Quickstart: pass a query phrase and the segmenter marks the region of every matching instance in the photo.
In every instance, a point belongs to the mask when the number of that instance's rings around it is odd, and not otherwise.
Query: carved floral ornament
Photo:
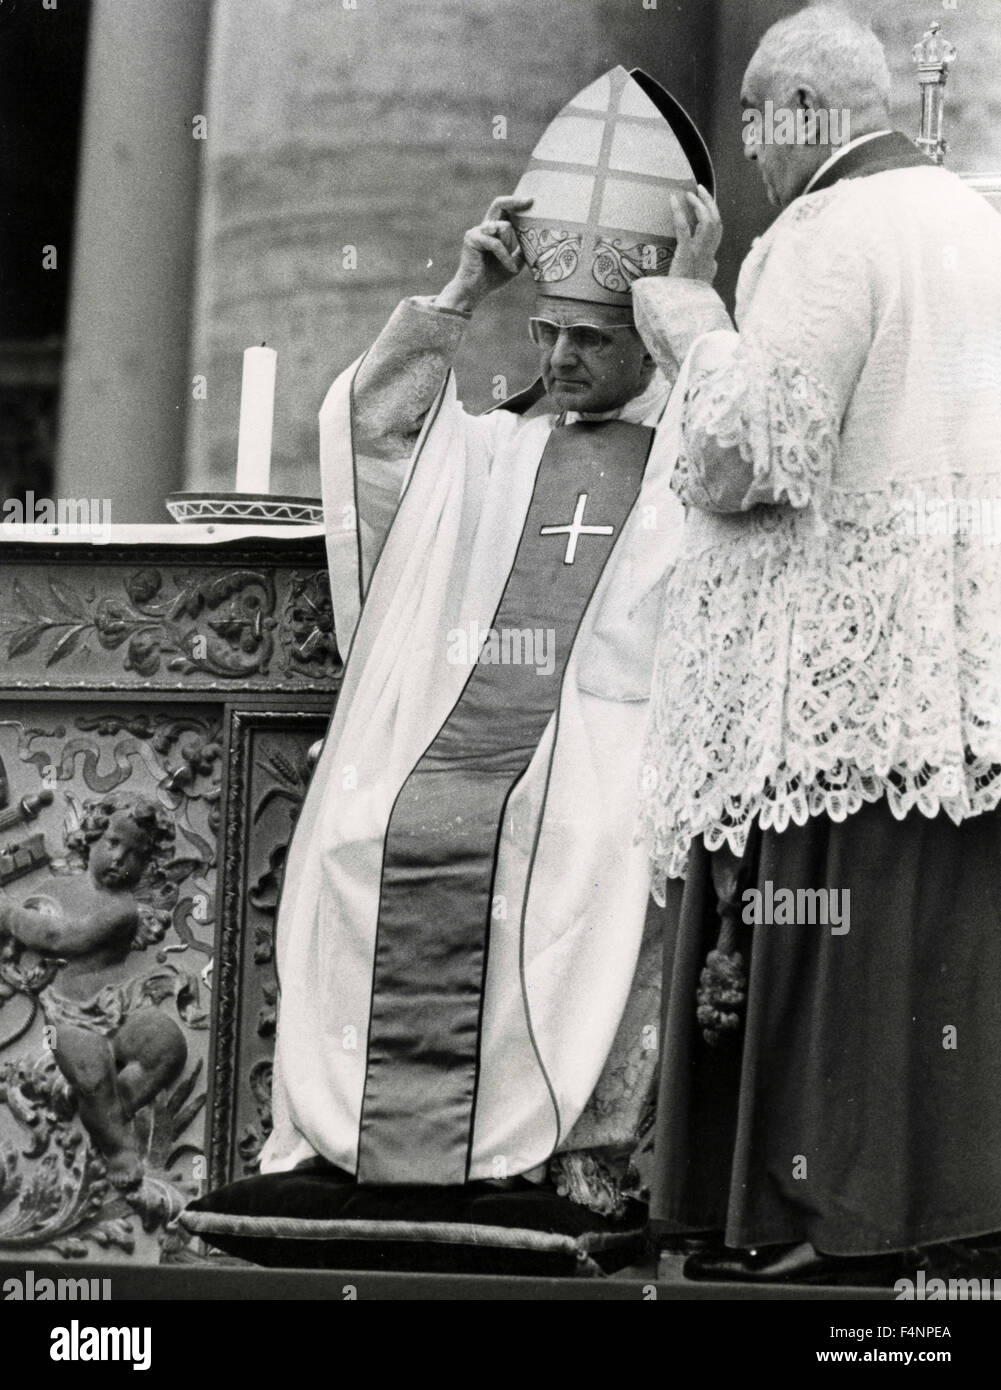
[[[328,572],[317,571],[307,575],[295,576],[285,607],[282,629],[286,650],[286,671],[306,675],[316,675],[326,670],[336,673],[342,668],[337,645]]]
[[[15,578],[12,590],[15,611],[0,617],[0,626],[8,631],[6,654],[11,663],[33,656],[46,669],[56,667],[94,642],[105,651],[124,651],[123,670],[147,679],[165,672],[181,677],[195,674],[236,680],[268,676],[280,637],[284,674],[320,679],[340,671],[326,571],[295,575],[280,614],[275,575],[270,569],[236,568],[219,572],[162,570],[145,566],[126,575],[120,593],[103,593],[46,574],[44,585]],[[107,572],[93,577],[97,585],[107,582]]]

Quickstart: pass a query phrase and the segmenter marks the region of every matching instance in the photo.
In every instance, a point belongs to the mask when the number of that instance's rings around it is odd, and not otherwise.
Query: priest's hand
[[[525,261],[509,214],[527,211],[534,199],[505,196],[494,199],[482,222],[465,233],[459,265],[451,281],[436,297],[436,306],[466,313],[472,312],[486,295],[500,288],[520,272]]]
[[[669,271],[669,276],[696,279],[711,284],[717,272],[716,252],[722,237],[722,223],[716,203],[705,187],[699,184],[697,194],[689,192],[684,195],[690,210],[694,212],[695,220],[694,227],[690,226],[689,215],[681,198],[672,194],[671,201],[677,246]]]

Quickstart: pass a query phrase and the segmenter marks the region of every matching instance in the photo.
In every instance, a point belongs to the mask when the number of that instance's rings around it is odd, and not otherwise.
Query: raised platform
[[[0,1262],[0,1299],[10,1296],[3,1291],[7,1280],[25,1281],[31,1269],[36,1293],[41,1279],[63,1280],[63,1298],[70,1296],[69,1281],[100,1281],[90,1287],[110,1294],[110,1301],[313,1301],[318,1300],[417,1301],[712,1301],[740,1299],[758,1301],[893,1301],[893,1290],[796,1286],[759,1288],[730,1284],[696,1284],[681,1278],[679,1256],[675,1269],[662,1263],[659,1279],[653,1266],[629,1268],[605,1279],[574,1279],[456,1275],[432,1275],[265,1269],[225,1258],[173,1265],[145,1266],[95,1261],[35,1264]]]

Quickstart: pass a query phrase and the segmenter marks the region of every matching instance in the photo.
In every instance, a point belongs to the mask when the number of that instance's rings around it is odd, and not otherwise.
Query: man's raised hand
[[[534,199],[504,195],[494,199],[482,221],[465,233],[458,267],[452,279],[435,300],[438,307],[471,312],[486,295],[501,287],[521,271],[524,259],[510,215],[527,211]]]
[[[677,195],[672,195],[671,201],[677,246],[669,271],[670,276],[696,279],[711,284],[717,271],[716,253],[722,237],[722,223],[716,203],[706,188],[698,184],[698,193],[685,193],[685,198],[695,215],[695,227],[691,228],[684,204]]]

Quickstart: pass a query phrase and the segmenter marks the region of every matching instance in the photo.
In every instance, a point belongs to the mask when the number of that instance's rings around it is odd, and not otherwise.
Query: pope
[[[366,1184],[454,1185],[477,1179],[544,1178],[596,1210],[614,1213],[642,1184],[630,1162],[649,1120],[658,1036],[658,938],[646,928],[650,868],[635,838],[638,778],[660,594],[683,514],[668,485],[674,456],[663,426],[678,363],[662,342],[641,339],[632,319],[632,283],[670,270],[682,202],[698,229],[686,242],[683,269],[711,279],[720,231],[711,200],[712,170],[700,135],[675,101],[645,75],[614,68],[577,95],[546,130],[515,194],[495,199],[483,221],[466,233],[456,274],[436,297],[404,300],[370,351],[334,383],[321,412],[321,465],[338,641],[347,654],[343,689],[290,849],[276,931],[280,997],[274,1092],[275,1128],[261,1160],[265,1172],[284,1171],[318,1155]],[[528,327],[539,351],[540,379],[525,392],[483,417],[466,412],[457,399],[451,364],[473,313],[528,263],[539,293]],[[456,633],[497,635],[461,658]],[[546,653],[546,661],[495,658],[505,653]]]

